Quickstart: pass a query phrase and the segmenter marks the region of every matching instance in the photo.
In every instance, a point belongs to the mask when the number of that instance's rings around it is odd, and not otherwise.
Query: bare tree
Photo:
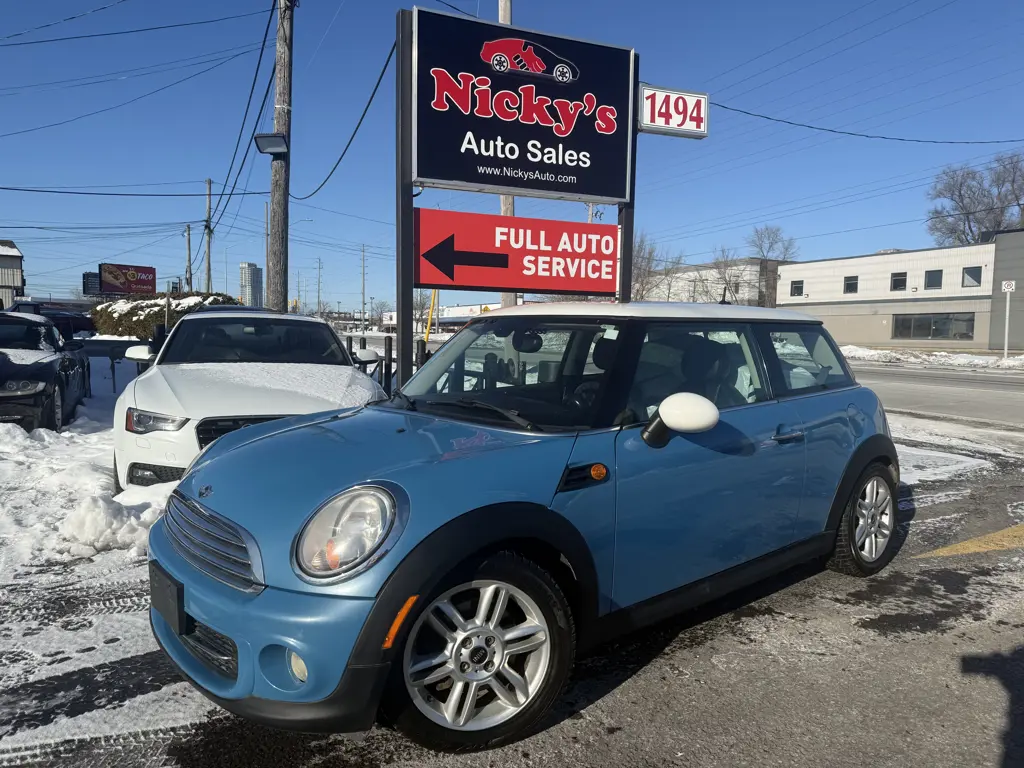
[[[735,304],[746,303],[740,299],[746,296],[747,292],[743,290],[747,281],[747,277],[738,252],[734,249],[719,245],[713,249],[713,258],[709,263],[710,271],[714,278],[714,290],[718,295],[716,300],[725,300]]]
[[[675,273],[684,262],[683,254],[670,254],[643,231],[634,235],[633,252],[631,294],[632,300],[639,301],[660,299],[671,300],[672,280]]]
[[[998,156],[984,169],[963,165],[944,168],[937,176],[929,191],[929,199],[940,202],[929,210],[928,230],[938,245],[966,245],[980,242],[983,232],[1024,226],[1024,154],[1011,153]]]
[[[756,226],[745,242],[755,257],[760,260],[758,283],[758,306],[775,307],[777,290],[779,263],[793,261],[799,257],[799,250],[794,239],[786,237],[780,227],[768,225]]]
[[[370,315],[371,323],[379,329],[383,327],[384,323],[384,315],[393,310],[392,304],[388,301],[383,299],[375,299],[370,306]]]
[[[430,308],[431,291],[427,289],[418,289],[413,296],[413,310],[415,327],[422,332],[425,328],[425,324],[428,312]]]
[[[81,300],[83,297],[83,293],[82,289],[78,287],[70,288],[70,297],[75,300]]]

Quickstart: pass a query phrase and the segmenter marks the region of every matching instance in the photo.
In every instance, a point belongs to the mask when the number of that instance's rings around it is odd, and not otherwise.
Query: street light
[[[281,133],[272,133],[268,134],[255,134],[254,141],[259,152],[263,154],[274,156],[282,156],[287,154],[289,150],[287,137]]]

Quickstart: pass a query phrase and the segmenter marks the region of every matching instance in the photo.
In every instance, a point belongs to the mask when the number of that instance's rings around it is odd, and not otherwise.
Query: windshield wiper
[[[485,409],[502,415],[508,420],[527,430],[540,432],[545,431],[515,411],[498,406],[488,402],[473,400],[466,398],[460,398],[455,400],[435,400],[425,401],[426,405],[452,405],[464,407]]]
[[[416,402],[400,390],[397,390],[394,394],[393,398],[398,397],[404,401],[406,405],[406,410],[417,411]]]

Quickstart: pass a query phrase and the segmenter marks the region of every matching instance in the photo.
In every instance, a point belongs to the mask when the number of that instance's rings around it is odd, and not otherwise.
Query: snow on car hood
[[[354,367],[310,364],[215,363],[157,365],[136,379],[134,393],[135,407],[160,413],[197,419],[215,416],[245,416],[305,414],[358,406],[384,395],[378,385]]]
[[[17,365],[30,365],[41,362],[55,356],[55,352],[51,350],[29,350],[0,348],[0,357],[6,357],[13,363]]]

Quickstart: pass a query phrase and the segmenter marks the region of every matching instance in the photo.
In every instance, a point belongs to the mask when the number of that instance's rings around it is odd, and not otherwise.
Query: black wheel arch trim
[[[458,516],[436,530],[419,543],[401,562],[378,592],[374,606],[364,624],[350,657],[350,665],[370,666],[390,663],[402,645],[411,621],[405,621],[390,650],[383,649],[382,644],[396,616],[410,596],[417,595],[424,600],[453,569],[480,552],[497,551],[504,542],[533,540],[560,552],[568,563],[579,589],[579,616],[575,617],[579,636],[583,639],[596,620],[598,605],[597,571],[590,550],[578,529],[564,516],[542,505],[522,502],[509,502],[485,506]]]
[[[884,459],[896,469],[898,481],[899,473],[899,461],[894,443],[887,434],[877,433],[864,440],[855,450],[848,463],[833,500],[827,521],[825,530],[829,532],[837,532],[845,508],[856,483],[864,471],[873,462]]]

